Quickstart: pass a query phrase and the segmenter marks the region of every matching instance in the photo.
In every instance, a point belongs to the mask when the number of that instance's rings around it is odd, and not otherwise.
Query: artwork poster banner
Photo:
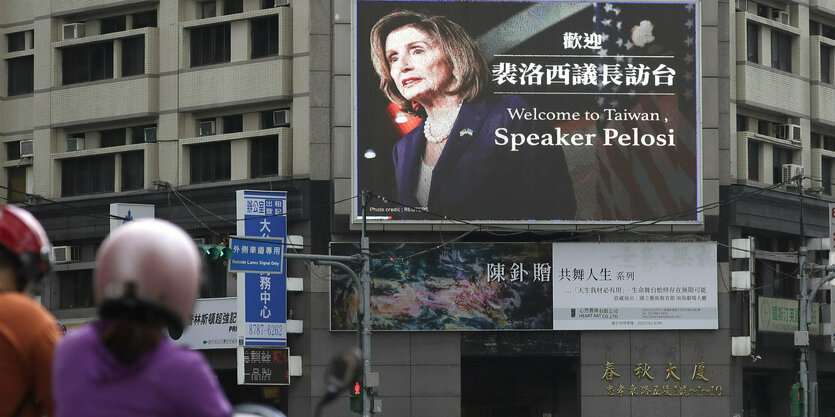
[[[695,209],[701,205],[700,24],[699,2],[645,2],[447,1],[392,1],[358,0],[354,3],[352,108],[353,152],[352,188],[355,196],[363,189],[385,198],[371,198],[366,213],[369,222],[418,224],[459,220],[500,223],[611,223],[664,218],[666,224],[702,224],[702,215]],[[420,46],[419,34],[402,32],[390,14],[399,10],[419,13],[461,31],[456,37],[429,34],[429,41]],[[440,115],[432,126],[443,125],[439,145],[427,145],[425,123],[437,97],[452,98],[454,119],[446,120]],[[422,59],[435,53],[452,64],[434,67]],[[372,52],[372,29],[379,23],[383,31],[376,32],[380,54]],[[360,198],[351,208],[354,222],[361,221]],[[465,55],[484,56],[486,60],[455,59]],[[381,80],[388,81],[389,95],[381,90]],[[460,86],[457,76],[472,81]],[[397,52],[398,43],[412,47]],[[427,157],[436,151],[437,160]]]
[[[551,245],[543,243],[451,243],[437,250],[437,243],[371,243],[371,322],[373,330],[412,331],[539,330],[550,330],[552,317],[551,282]],[[351,330],[355,328],[358,299],[354,282],[351,277],[338,269],[331,268],[331,330]],[[331,254],[336,255],[348,255],[360,252],[359,243],[331,243]],[[358,275],[361,269],[358,265],[355,270]]]
[[[553,243],[553,260],[554,268],[553,291],[554,314],[553,329],[558,330],[591,330],[718,329],[717,250],[714,242],[637,242],[615,243]]]

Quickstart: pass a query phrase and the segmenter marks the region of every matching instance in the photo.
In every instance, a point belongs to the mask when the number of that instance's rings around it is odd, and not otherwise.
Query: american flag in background
[[[593,21],[596,33],[603,35],[598,66],[600,72],[604,64],[638,64],[642,56],[672,56],[657,60],[676,70],[675,95],[631,95],[636,91],[612,83],[598,86],[599,94],[596,98],[596,104],[601,114],[605,108],[634,113],[659,113],[662,121],[608,121],[601,118],[595,129],[600,137],[604,128],[613,128],[628,134],[634,127],[641,133],[665,133],[670,129],[675,129],[676,147],[641,147],[603,146],[601,141],[596,142],[594,162],[588,160],[590,170],[576,170],[575,182],[595,183],[594,196],[586,195],[586,199],[594,198],[594,204],[585,204],[586,213],[578,213],[580,218],[601,219],[647,220],[688,211],[698,206],[697,195],[698,169],[696,155],[698,151],[696,105],[696,17],[694,3],[675,9],[681,16],[666,16],[652,12],[654,4],[646,4],[646,16],[638,15],[632,8],[628,14],[618,3],[599,3],[594,5]],[[653,26],[653,39],[639,47],[633,39],[633,30],[638,30],[644,20]],[[684,216],[670,220],[694,220],[696,215],[694,210]],[[652,39],[645,37],[639,43]]]

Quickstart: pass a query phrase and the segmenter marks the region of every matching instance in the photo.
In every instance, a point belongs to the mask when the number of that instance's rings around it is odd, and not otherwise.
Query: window
[[[60,289],[60,304],[59,308],[66,309],[93,307],[92,270],[73,270],[69,271],[62,271],[58,272]]]
[[[216,9],[215,0],[209,1],[198,2],[198,8],[199,14],[201,18],[208,18],[216,16]]]
[[[21,51],[26,49],[26,41],[25,43],[26,35],[26,31],[13,33],[7,35],[8,45],[8,52],[14,52]]]
[[[262,0],[261,3],[261,9],[266,9],[275,7],[275,0]]]
[[[112,41],[67,48],[62,51],[63,85],[113,78],[113,46]]]
[[[788,149],[778,147],[774,146],[773,149],[773,183],[777,184],[782,182],[782,166],[785,164],[792,164],[792,151]]]
[[[231,42],[230,33],[230,24],[223,24],[203,27],[191,30],[191,67],[228,62],[230,61],[230,46]]]
[[[62,173],[62,197],[88,194],[110,192],[114,192],[115,155],[106,155],[89,157],[66,159],[61,162]]]
[[[125,31],[127,27],[126,24],[126,16],[115,16],[117,17],[106,18],[101,20],[101,34],[104,34],[116,32]]]
[[[243,0],[225,0],[223,6],[223,14],[226,15],[240,13],[243,11]]]
[[[20,141],[15,141],[11,142],[6,142],[7,160],[15,160],[20,159]]]
[[[231,172],[231,142],[225,141],[190,146],[190,165],[191,183],[196,183],[218,181],[229,180]]]
[[[758,142],[748,140],[748,179],[754,181],[759,181],[759,155],[760,145]]]
[[[135,38],[122,39],[122,76],[128,76],[144,74],[145,66],[145,46],[144,37],[135,37]]]
[[[264,137],[254,138],[251,141],[251,178],[256,178],[268,176],[273,176],[278,174],[278,135],[272,135]]]
[[[747,62],[759,63],[759,25],[755,24],[751,22],[747,22]]]
[[[278,54],[278,21],[277,16],[270,16],[251,20],[251,58],[256,58]]]
[[[827,195],[831,195],[832,177],[832,158],[822,157],[821,174],[821,184],[822,192]]]
[[[222,118],[223,128],[223,133],[228,133],[243,132],[243,118],[241,114],[235,115],[226,116]]]
[[[11,168],[7,168],[7,203],[19,203],[27,201],[26,190],[26,167],[15,167]]]
[[[792,72],[791,57],[791,48],[792,40],[790,35],[772,29],[771,34],[771,56],[771,67],[788,72]]]
[[[770,136],[772,134],[771,129],[770,130],[771,124],[766,120],[758,120],[757,129],[757,133],[764,135]]]
[[[736,131],[740,132],[742,131],[746,131],[748,130],[747,125],[747,117],[738,114],[737,117],[737,124]]]
[[[144,126],[131,127],[131,144],[138,144],[148,142],[156,142],[156,125],[142,125]],[[146,141],[146,130],[146,129],[153,129],[147,133],[148,137]]]
[[[820,47],[820,74],[821,82],[828,83],[832,83],[832,52],[833,48],[829,46],[821,44]]]
[[[34,57],[31,55],[7,60],[8,68],[8,96],[32,93],[34,89]]]
[[[122,178],[122,191],[135,190],[144,188],[144,151],[135,151],[121,154],[122,162],[121,172]]]
[[[757,3],[756,11],[757,15],[761,17],[770,18],[769,13],[769,7],[763,4],[761,4]]]
[[[118,129],[112,129],[103,131],[100,133],[101,137],[100,143],[100,147],[104,148],[105,147],[121,146],[126,144],[126,132],[124,128]]]
[[[147,27],[157,27],[157,14],[156,10],[152,10],[138,13],[132,15],[133,22],[132,27],[135,29]]]

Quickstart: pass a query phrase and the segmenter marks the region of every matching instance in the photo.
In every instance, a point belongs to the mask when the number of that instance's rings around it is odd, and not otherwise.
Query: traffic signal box
[[[361,381],[356,381],[351,388],[350,399],[350,411],[355,413],[362,414],[363,412],[363,388]]]
[[[803,413],[804,406],[803,397],[803,393],[802,384],[799,382],[792,385],[791,390],[791,417],[801,417]]]
[[[202,256],[209,261],[229,261],[232,257],[232,251],[227,247],[222,245],[202,244],[197,246],[199,247]]]

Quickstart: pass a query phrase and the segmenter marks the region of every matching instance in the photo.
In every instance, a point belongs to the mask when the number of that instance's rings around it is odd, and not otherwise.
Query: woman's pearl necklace
[[[424,136],[428,142],[437,144],[448,138],[451,130],[457,117],[461,105],[459,104],[453,112],[448,114],[448,116],[444,117],[441,121],[440,127],[433,128],[434,125],[428,116],[424,125]],[[432,134],[433,130],[439,131],[443,133],[436,135]]]

